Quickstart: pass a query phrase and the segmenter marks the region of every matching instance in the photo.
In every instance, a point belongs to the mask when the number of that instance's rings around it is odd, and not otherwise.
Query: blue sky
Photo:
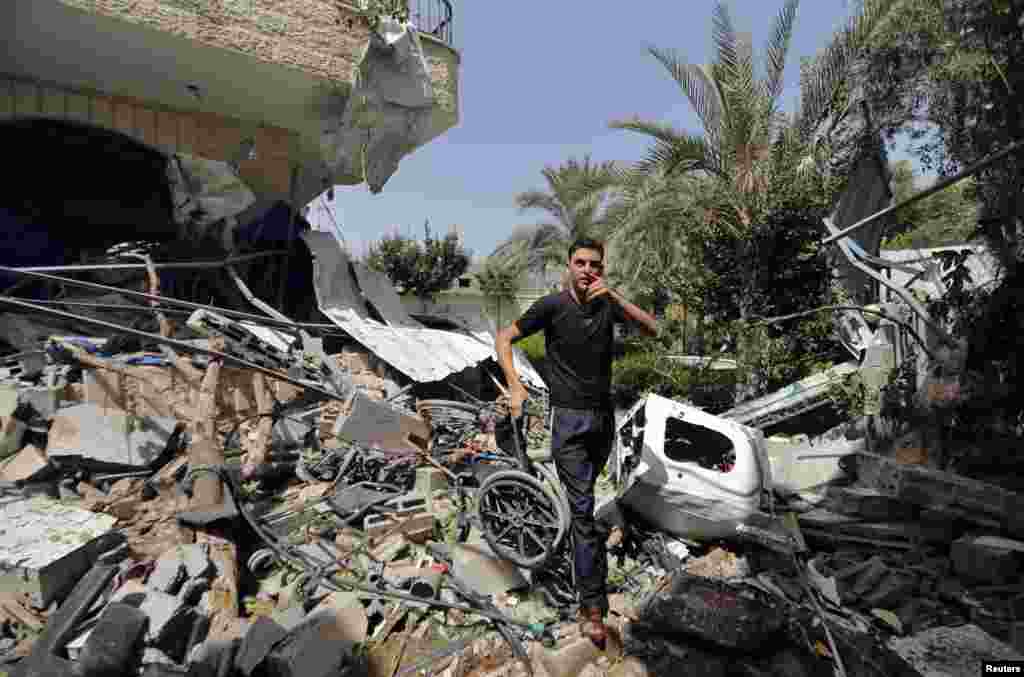
[[[713,0],[648,0],[644,2],[601,2],[521,0],[454,0],[455,43],[462,56],[460,91],[461,120],[458,126],[405,158],[379,195],[371,195],[365,185],[336,188],[333,204],[314,200],[308,217],[321,228],[334,229],[324,207],[332,212],[353,253],[362,255],[367,244],[394,230],[421,236],[426,218],[435,232],[446,232],[450,224],[461,225],[467,247],[477,256],[485,256],[519,224],[537,222],[542,214],[518,211],[513,202],[515,193],[543,186],[541,168],[589,153],[594,160],[634,161],[643,155],[647,142],[640,134],[608,129],[609,120],[637,115],[696,131],[700,126],[677,85],[646,50],[648,45],[678,49],[683,58],[696,64],[710,61]],[[852,0],[804,0],[800,5],[786,73],[785,108],[792,109],[799,95],[799,59],[816,53],[848,15]],[[755,48],[761,50],[782,0],[731,0],[729,5],[737,30],[752,32]]]

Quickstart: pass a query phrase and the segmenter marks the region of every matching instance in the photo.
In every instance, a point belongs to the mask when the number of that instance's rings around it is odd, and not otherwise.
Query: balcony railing
[[[422,33],[428,34],[444,42],[450,46],[454,47],[453,12],[450,0],[409,0],[409,21]]]

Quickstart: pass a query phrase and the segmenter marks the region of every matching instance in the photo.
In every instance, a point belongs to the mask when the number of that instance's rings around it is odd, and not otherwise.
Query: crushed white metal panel
[[[402,304],[400,298],[389,279],[384,275],[372,270],[360,263],[354,262],[352,267],[354,271],[358,285],[368,303],[374,307],[388,325],[398,327],[415,328],[423,326],[411,317]]]
[[[932,298],[940,297],[945,291],[945,285],[939,280],[929,279],[929,276],[912,274],[906,269],[917,267],[923,272],[927,265],[936,263],[938,259],[935,255],[941,252],[960,252],[967,250],[971,252],[964,262],[971,276],[968,288],[978,288],[993,284],[999,280],[999,270],[997,261],[990,251],[982,245],[956,245],[949,246],[919,249],[895,250],[882,250],[879,256],[886,261],[903,265],[890,267],[889,277],[894,283],[907,287],[913,292],[921,292]]]
[[[409,317],[409,326],[390,326],[370,318],[367,308],[350,268],[348,258],[332,234],[309,231],[302,235],[314,258],[314,286],[320,310],[351,337],[396,369],[417,382],[438,381],[496,356],[494,352],[494,337],[487,331],[461,332],[429,329]],[[519,350],[514,350],[515,366],[528,386],[546,391],[548,387]],[[374,294],[379,297],[381,293],[378,288]]]
[[[652,394],[628,412],[618,427],[616,459],[620,481],[620,505],[660,529],[679,536],[704,539],[724,538],[737,535],[739,527],[759,513],[764,489],[771,483],[771,469],[763,435],[759,430],[704,412],[697,408]]]
[[[838,364],[826,370],[791,384],[777,391],[742,404],[719,415],[719,416],[756,428],[763,428],[814,409],[829,402],[829,390],[832,384],[837,383],[859,369],[858,364],[852,361]]]

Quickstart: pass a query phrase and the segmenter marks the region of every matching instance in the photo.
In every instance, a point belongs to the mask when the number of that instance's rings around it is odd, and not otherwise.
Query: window
[[[665,456],[672,461],[681,462],[695,462],[703,468],[724,472],[732,471],[736,458],[735,450],[731,441],[726,435],[712,429],[692,424],[677,418],[668,417],[666,421],[664,449]]]

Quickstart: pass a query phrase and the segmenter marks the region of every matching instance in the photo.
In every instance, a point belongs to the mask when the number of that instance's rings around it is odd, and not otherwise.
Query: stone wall
[[[297,68],[326,79],[347,82],[370,31],[349,9],[324,0],[60,0],[65,5],[143,25],[212,46],[237,51],[265,62]]]

